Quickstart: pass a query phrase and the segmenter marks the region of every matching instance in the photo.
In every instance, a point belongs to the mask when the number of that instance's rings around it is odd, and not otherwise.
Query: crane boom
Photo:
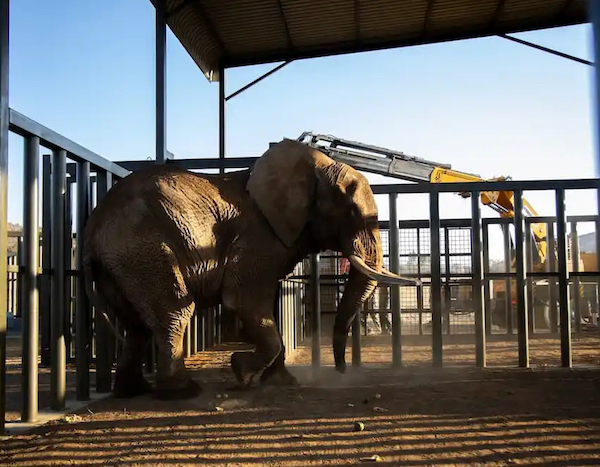
[[[310,132],[303,132],[297,140],[321,151],[336,161],[345,163],[361,171],[392,177],[419,183],[441,183],[495,181],[509,180],[508,176],[489,179],[483,179],[479,175],[453,170],[451,165],[428,160],[386,148],[340,138],[331,135],[317,134]],[[483,204],[489,206],[503,217],[510,218],[514,217],[514,192],[501,190],[481,192],[480,196]],[[531,223],[531,230],[537,254],[536,263],[544,264],[547,257],[546,223]],[[527,200],[523,199],[524,215],[528,217],[535,217],[539,215]],[[470,197],[470,192],[458,193],[464,197]]]

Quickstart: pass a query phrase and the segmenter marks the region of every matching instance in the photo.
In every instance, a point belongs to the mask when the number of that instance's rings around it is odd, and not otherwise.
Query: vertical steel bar
[[[573,297],[574,305],[574,325],[576,333],[581,333],[582,329],[581,316],[581,296],[580,292],[581,284],[580,278],[574,274],[572,290],[574,295]],[[575,274],[579,272],[579,267],[580,253],[578,236],[577,221],[571,221],[571,256],[572,270]]]
[[[352,325],[352,367],[361,367],[361,316],[364,312],[366,317],[367,315],[363,307],[364,306],[360,306],[353,320]]]
[[[53,151],[52,162],[51,228],[52,232],[51,259],[52,276],[51,285],[51,408],[56,411],[65,408],[66,386],[66,362],[65,321],[66,310],[65,273],[65,214],[66,192],[66,150]]]
[[[83,273],[83,235],[86,221],[89,214],[90,192],[89,194],[90,163],[79,161],[77,165],[77,207],[76,254],[76,267],[77,271],[76,286],[76,330],[75,339],[76,349],[75,353],[76,367],[76,400],[89,400],[90,394],[90,387],[89,368],[91,357],[91,325],[89,301],[86,294]]]
[[[528,333],[529,329],[528,322],[527,305],[526,282],[526,257],[524,249],[524,237],[525,233],[523,209],[523,195],[522,190],[514,190],[514,204],[515,208],[514,213],[515,242],[516,266],[516,300],[518,327],[518,362],[520,367],[529,368],[529,346]]]
[[[226,113],[225,80],[225,69],[221,64],[219,67],[219,156],[221,164],[219,170],[220,174],[225,172],[225,166],[224,166],[226,154],[225,123]]]
[[[505,282],[505,295],[506,317],[506,327],[508,335],[514,333],[513,311],[512,288],[512,278],[508,276]],[[508,224],[502,224],[503,237],[504,243],[504,264],[506,273],[510,274],[512,269],[511,265],[512,263],[510,231]]]
[[[45,367],[49,367],[51,363],[51,333],[50,300],[51,278],[48,272],[51,267],[51,199],[51,155],[46,153],[43,157],[42,184],[42,227],[41,250],[41,264],[43,272],[39,281],[40,288],[39,301],[40,318],[41,356],[41,365]]]
[[[450,228],[446,227],[443,229],[444,235],[444,244],[445,272],[443,303],[443,307],[442,326],[446,325],[446,333],[450,335],[450,322],[451,300],[451,284],[450,248],[449,229]]]
[[[595,225],[595,241],[596,261],[596,270],[600,272],[600,254],[597,253],[600,252],[600,187],[596,189],[597,213]],[[600,297],[600,274],[596,278],[596,299],[594,305],[594,310],[598,313],[600,313],[600,303],[597,302]],[[600,329],[600,315],[598,315],[598,324]],[[600,39],[600,34],[597,38]]]
[[[561,344],[561,365],[564,367],[572,367],[571,330],[571,323],[569,302],[567,252],[567,240],[565,194],[565,189],[556,189],[557,241],[558,245],[557,252],[558,279],[559,289],[560,330]]]
[[[525,243],[526,265],[526,281],[527,303],[528,325],[529,333],[533,334],[534,332],[535,321],[533,279],[528,273],[533,272],[533,258],[532,233],[531,222],[527,219],[525,219]]]
[[[191,334],[191,353],[194,354],[198,352],[198,343],[197,334],[198,314],[198,310],[196,310],[192,318],[190,326]]]
[[[112,354],[111,350],[115,345],[115,338],[104,318],[103,312],[114,322],[112,311],[108,309],[104,310],[95,309],[96,351],[96,392],[103,393],[111,391],[112,367]],[[97,176],[96,191],[97,207],[102,202],[112,185],[112,174],[102,170],[97,170]]]
[[[441,367],[443,363],[442,322],[441,276],[440,263],[441,252],[440,249],[440,224],[439,201],[439,192],[433,184],[430,191],[430,231],[431,263],[431,290],[432,328],[432,354],[433,366],[437,367]]]
[[[417,287],[417,302],[419,326],[419,335],[423,335],[423,310],[424,306],[423,299],[423,286],[421,274],[422,273],[421,260],[421,250],[420,235],[421,229],[417,227],[416,231],[417,235],[417,270],[418,276],[421,282]]]
[[[317,375],[320,369],[321,361],[321,357],[320,353],[321,349],[321,314],[320,291],[321,287],[320,274],[319,253],[315,253],[310,255],[310,272],[311,278],[310,282],[311,294],[311,303],[312,307],[311,312],[311,323],[312,335],[311,339],[312,349],[312,366],[313,376]]]
[[[480,193],[475,191],[471,193],[471,213],[472,256],[473,292],[475,328],[476,366],[482,368],[486,366],[486,346],[485,323],[486,320],[485,305],[483,298],[484,276],[483,270],[482,241],[482,224],[479,200]]]
[[[39,147],[39,137],[28,137],[25,143],[24,171],[23,234],[23,258],[24,262],[23,283],[23,310],[22,315],[23,329],[22,344],[23,378],[22,383],[23,401],[20,419],[24,422],[35,422],[38,415],[38,343],[39,329],[38,288],[37,276],[39,244],[38,215],[38,189],[39,169],[38,165]]]
[[[402,355],[401,338],[402,330],[400,300],[400,286],[393,284],[390,288],[390,302],[392,317],[392,365],[396,367],[402,366]],[[397,211],[397,193],[389,193],[389,215],[390,227],[388,239],[389,241],[389,261],[390,269],[394,274],[399,274],[400,270],[399,259],[399,227]]]
[[[492,331],[491,324],[492,326],[492,310],[490,290],[490,281],[489,277],[490,269],[489,246],[489,223],[482,223],[483,256],[483,287],[484,299],[485,321],[485,331],[486,335],[491,335]]]
[[[166,0],[156,0],[155,4],[156,8],[155,25],[155,60],[156,64],[155,85],[155,99],[156,113],[155,117],[156,121],[155,131],[156,147],[155,152],[156,162],[160,164],[165,163],[166,159],[166,24],[165,20]]]
[[[592,36],[593,46],[592,48],[594,68],[593,79],[593,96],[594,102],[593,109],[593,113],[595,120],[594,124],[595,162],[596,176],[600,176],[600,75],[598,68],[600,65],[600,2],[592,0],[587,2],[588,10],[588,17],[592,27]]]
[[[9,74],[9,0],[0,0],[0,257],[6,257],[8,244],[7,229],[8,156],[9,104],[8,86]],[[7,315],[7,304],[5,288],[0,286],[0,434],[4,433],[5,426],[6,400],[6,337]],[[6,261],[0,261],[0,283],[5,284],[8,278]]]
[[[551,319],[550,327],[552,333],[558,333],[558,320],[559,322],[558,314],[557,301],[556,278],[552,276],[548,278],[549,295],[550,305],[550,321]],[[548,272],[556,272],[556,252],[554,222],[549,222],[547,231],[548,243]]]

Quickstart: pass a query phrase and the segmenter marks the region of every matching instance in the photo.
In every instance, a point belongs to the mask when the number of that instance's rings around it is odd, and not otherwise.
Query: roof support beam
[[[278,71],[293,61],[294,60],[288,60],[262,75],[248,84],[244,86],[225,98],[225,102],[229,100],[248,89],[269,76],[274,73]]]
[[[194,4],[195,7],[198,11],[207,29],[219,46],[223,52],[224,55],[227,51],[223,41],[220,35],[217,31],[212,22],[209,18],[202,4],[201,0],[197,0]]]
[[[600,76],[598,68],[600,61],[600,2],[593,0],[588,2],[588,13],[592,28],[592,33],[593,53],[595,64],[593,78],[593,93],[594,105],[592,106],[594,116],[595,156],[595,165],[596,177],[600,170]],[[598,190],[598,202],[600,202],[600,190]],[[600,212],[600,204],[598,208]]]
[[[497,23],[504,9],[505,4],[507,0],[499,0],[496,8],[494,12],[490,21],[490,27],[494,27]]]
[[[166,0],[155,0],[156,13],[155,50],[156,64],[155,87],[155,158],[157,163],[161,164],[165,162],[166,158],[166,29],[165,14]]]
[[[429,0],[428,2],[424,20],[422,32],[422,36],[426,36],[427,35],[427,31],[430,20],[431,14],[435,0]]]
[[[584,64],[592,66],[594,64],[587,60],[577,57],[561,52],[536,44],[504,34],[499,34],[498,36],[505,39],[521,44],[555,55]]]
[[[9,119],[8,85],[9,73],[9,0],[0,0],[0,255],[3,259],[0,263],[0,303],[0,434],[4,434],[5,430],[6,390],[6,344],[7,310],[6,284],[7,278],[7,263],[6,259],[7,251],[7,227],[8,157]]]
[[[289,47],[293,49],[294,45],[291,36],[288,23],[285,14],[281,0],[277,0],[278,9],[282,20],[283,22]]]

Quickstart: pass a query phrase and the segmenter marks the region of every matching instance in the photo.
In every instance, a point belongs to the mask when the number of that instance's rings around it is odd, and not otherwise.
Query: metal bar
[[[514,204],[515,208],[514,213],[515,242],[516,268],[516,300],[518,327],[518,362],[520,367],[529,368],[529,346],[528,333],[529,329],[528,325],[526,283],[526,258],[524,248],[524,238],[525,232],[524,227],[523,204],[522,190],[516,190],[514,193]]]
[[[486,335],[492,335],[492,310],[490,290],[490,280],[488,276],[490,269],[489,246],[489,225],[482,222],[483,259],[483,275],[484,279],[483,284],[485,317],[485,331]]]
[[[312,369],[313,375],[315,378],[320,370],[321,361],[321,357],[320,353],[321,349],[321,315],[320,292],[321,285],[320,282],[320,275],[319,254],[315,253],[310,255],[310,270],[311,280],[310,284],[311,290],[311,303],[312,307],[311,312],[311,327],[312,335],[311,339],[312,349]]]
[[[112,374],[112,354],[111,350],[115,345],[115,338],[108,326],[102,315],[104,312],[114,323],[114,317],[111,309],[101,310],[95,309],[95,330],[96,352],[96,392],[101,393],[111,392]],[[102,202],[112,185],[112,175],[104,171],[98,171],[96,189],[97,207]]]
[[[79,274],[76,278],[76,333],[75,337],[76,349],[75,359],[76,363],[76,400],[90,400],[90,389],[89,366],[91,358],[91,348],[90,344],[91,330],[90,308],[85,289],[83,274],[83,234],[89,211],[90,195],[89,190],[90,162],[78,162],[77,167],[77,206],[76,253],[76,267]]]
[[[440,231],[439,194],[438,185],[431,186],[430,197],[430,234],[431,256],[431,289],[430,293],[431,299],[432,323],[432,354],[433,366],[440,368],[443,364],[442,320],[441,286],[440,255]]]
[[[67,182],[65,186],[64,209],[65,214],[64,235],[64,261],[65,269],[69,270],[73,269],[73,237],[72,233],[73,219],[72,192],[73,192],[72,184]],[[66,350],[67,361],[71,361],[71,350],[73,338],[72,319],[73,310],[72,299],[74,288],[74,277],[69,275],[66,279],[64,295],[65,310],[63,317],[63,328],[65,332]]]
[[[24,168],[23,237],[23,259],[24,263],[23,286],[22,294],[24,307],[22,313],[23,332],[22,337],[22,384],[23,402],[21,412],[21,421],[26,422],[33,422],[37,420],[38,414],[38,347],[39,325],[38,294],[37,274],[39,245],[38,212],[38,189],[39,169],[38,165],[39,149],[39,138],[34,136],[27,139],[25,143]]]
[[[597,177],[600,173],[600,73],[598,70],[598,65],[600,62],[600,4],[596,1],[587,1],[588,13],[588,17],[591,24],[593,45],[592,50],[595,65],[593,72],[593,97],[594,101],[593,110],[594,121],[595,165],[595,170]],[[598,248],[600,248],[600,243],[598,243]]]
[[[52,270],[51,289],[51,406],[52,410],[61,410],[65,407],[66,387],[66,361],[65,320],[66,309],[65,294],[65,213],[66,191],[66,150],[52,152],[51,220],[51,266]]]
[[[175,161],[167,160],[167,164],[176,163],[178,167],[186,169],[196,169],[200,170],[205,169],[218,169],[222,167],[233,169],[244,169],[251,168],[258,158],[256,157],[236,157],[223,160],[219,158],[193,159],[178,159]],[[130,171],[138,171],[146,168],[154,164],[154,161],[119,161],[118,164]]]
[[[581,300],[580,287],[581,283],[578,275],[579,271],[579,265],[580,255],[577,224],[574,220],[571,224],[571,258],[572,268],[574,279],[573,277],[574,311],[574,325],[576,333],[581,333],[582,329],[581,316]]]
[[[33,136],[37,136],[40,140],[40,144],[52,150],[56,150],[65,149],[72,159],[78,161],[89,161],[93,167],[103,169],[111,172],[120,177],[126,177],[130,172],[116,163],[110,161],[55,132],[12,109],[9,110],[10,128],[11,131],[24,137]]]
[[[450,250],[449,227],[443,228],[444,236],[444,251],[445,265],[443,291],[444,289],[442,315],[442,327],[445,322],[446,324],[446,333],[450,335],[450,324],[451,294],[450,281],[451,283],[450,270]]]
[[[554,180],[497,181],[444,183],[438,184],[422,183],[390,184],[372,185],[373,194],[406,193],[428,193],[434,188],[440,193],[449,193],[479,191],[513,191],[517,190],[528,191],[544,190],[561,188],[564,189],[597,189],[600,185],[600,179],[562,180]]]
[[[354,317],[352,324],[352,366],[357,368],[361,366],[362,359],[361,358],[361,323],[362,313],[364,312],[364,308],[361,306],[358,310]]]
[[[288,60],[283,63],[277,66],[246,85],[224,98],[226,102],[227,101],[242,93],[243,92],[281,69],[293,61],[294,60]],[[220,75],[220,79],[222,79],[222,75]]]
[[[417,287],[417,302],[419,325],[419,335],[423,335],[423,285],[421,282]],[[421,229],[417,227],[416,231],[417,235],[417,277],[421,278],[421,244],[420,240],[421,232],[420,234]]]
[[[225,136],[226,126],[225,128],[226,110],[225,85],[226,85],[225,78],[225,70],[221,65],[219,68],[219,157],[225,164],[226,150],[226,140]],[[219,173],[225,173],[225,166],[221,165],[219,168]]]
[[[51,173],[51,154],[43,154],[42,185],[42,228],[41,249],[40,253],[42,270],[51,270]],[[39,299],[40,320],[41,354],[41,365],[45,367],[49,367],[51,363],[51,334],[50,301],[51,276],[47,274],[43,274],[39,279],[40,290]]]
[[[550,321],[551,319],[550,328],[552,333],[556,333],[558,330],[558,316],[556,282],[555,277],[549,277],[548,280],[550,307]],[[554,221],[548,223],[547,235],[548,241],[548,266],[549,272],[556,272],[555,240]]]
[[[514,332],[512,296],[512,279],[507,276],[505,284],[505,299],[506,321],[507,334],[513,334]],[[504,248],[504,259],[505,271],[507,274],[511,274],[511,248],[512,250],[511,244],[510,233],[508,224],[500,224],[503,232]]]
[[[533,252],[531,224],[524,219],[525,239],[526,270],[526,282],[527,304],[528,323],[529,333],[533,334],[534,332],[535,317],[534,312],[534,302],[533,279],[531,275],[533,271]]]
[[[156,67],[155,74],[155,120],[155,137],[156,141],[155,156],[156,162],[160,164],[164,163],[167,157],[166,150],[166,24],[165,20],[166,4],[166,0],[155,0],[155,63]]]
[[[473,292],[475,327],[476,366],[482,368],[486,366],[486,343],[485,324],[486,318],[484,297],[483,290],[484,284],[482,246],[482,229],[479,192],[471,192],[471,199],[472,227],[471,229],[472,239],[472,261],[473,283]]]
[[[569,291],[567,259],[567,239],[566,218],[565,213],[566,209],[565,202],[565,190],[559,188],[556,192],[557,234],[558,247],[557,250],[557,263],[559,275],[558,283],[559,287],[560,332],[561,340],[561,365],[564,367],[572,367],[571,329],[571,323],[569,305]]]
[[[561,52],[536,44],[504,34],[498,34],[499,37],[539,50],[567,59],[580,63],[588,65],[593,66],[593,62],[568,54]]]
[[[392,316],[392,365],[396,367],[402,366],[402,355],[401,338],[402,330],[400,300],[400,287],[393,284],[390,288],[390,304]],[[389,260],[390,270],[396,274],[400,273],[399,256],[399,236],[398,223],[397,202],[398,194],[389,194],[389,212],[390,226],[388,239],[389,243]]]
[[[8,155],[9,123],[9,82],[9,0],[0,0],[0,256],[4,258],[7,254],[7,204],[8,182]],[[7,306],[6,291],[4,287],[0,287],[0,434],[4,434],[5,428],[6,400],[6,344]],[[8,278],[7,267],[7,261],[0,261],[0,284],[5,284]]]

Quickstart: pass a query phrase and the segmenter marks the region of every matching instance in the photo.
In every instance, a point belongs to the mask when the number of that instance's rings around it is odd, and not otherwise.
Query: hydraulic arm
[[[451,165],[427,160],[406,154],[402,152],[339,138],[330,135],[314,134],[310,132],[304,132],[297,140],[306,144],[315,147],[336,161],[343,162],[362,171],[388,176],[419,183],[440,183],[494,181],[509,180],[508,176],[489,179],[482,179],[479,175],[453,170]],[[482,203],[492,208],[503,217],[512,218],[514,214],[514,193],[510,191],[488,191],[480,193]],[[532,223],[531,228],[538,258],[533,263],[544,264],[547,256],[546,231],[546,225],[542,223]],[[531,204],[524,199],[524,215],[530,217],[539,216]],[[464,197],[469,197],[470,193],[458,193]]]

